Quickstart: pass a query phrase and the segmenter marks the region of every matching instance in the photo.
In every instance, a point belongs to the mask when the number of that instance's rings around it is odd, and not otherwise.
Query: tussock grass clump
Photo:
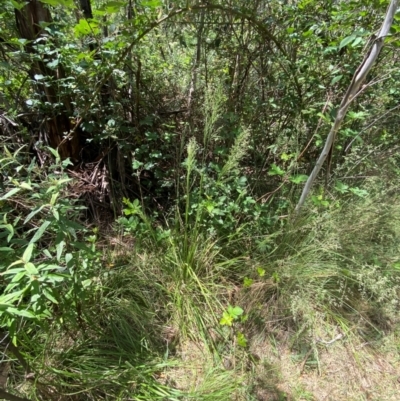
[[[289,321],[295,322],[298,330],[312,331],[316,324],[335,324],[347,333],[354,329],[355,322],[366,325],[375,333],[375,337],[388,330],[398,319],[398,302],[400,291],[400,266],[399,262],[400,234],[400,199],[395,188],[383,190],[379,183],[372,181],[365,184],[370,196],[363,198],[353,198],[333,204],[330,208],[318,212],[311,209],[298,218],[288,222],[275,241],[276,245],[271,254],[260,257],[260,264],[266,271],[267,280],[258,280],[260,285],[268,287],[269,291],[260,292],[256,285],[250,288],[244,300],[248,299],[252,308],[263,303],[271,302],[271,295],[277,301],[268,310],[289,317]]]

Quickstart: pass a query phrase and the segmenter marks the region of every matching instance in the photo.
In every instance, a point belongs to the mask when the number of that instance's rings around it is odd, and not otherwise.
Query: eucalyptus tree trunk
[[[359,95],[362,90],[361,86],[365,80],[368,74],[379,55],[384,43],[385,38],[389,33],[390,28],[393,22],[394,16],[398,7],[399,0],[392,0],[387,10],[385,18],[377,37],[371,40],[371,46],[369,52],[365,55],[364,59],[357,69],[349,86],[342,100],[338,110],[336,118],[327,138],[321,154],[315,165],[313,170],[308,179],[304,187],[299,201],[296,207],[296,212],[299,212],[303,205],[321,168],[333,146],[336,135],[351,103]]]
[[[35,57],[35,60],[31,62],[29,73],[30,78],[36,82],[38,92],[43,93],[42,100],[53,106],[55,112],[46,114],[43,121],[44,134],[49,145],[53,148],[57,149],[62,159],[69,157],[73,162],[78,162],[80,157],[80,149],[79,133],[77,130],[73,131],[70,120],[72,113],[72,108],[70,99],[66,96],[60,95],[55,82],[65,76],[61,63],[54,69],[48,67],[48,62],[52,56],[48,56],[47,63],[39,57]],[[47,40],[42,27],[44,23],[52,23],[50,11],[39,0],[30,0],[21,10],[15,9],[15,15],[17,28],[21,37],[28,40],[25,47],[28,53],[32,54],[36,54],[37,52],[34,46],[35,41],[39,39]],[[64,106],[62,110],[56,110],[61,100]],[[50,78],[50,82],[42,83],[42,76],[47,82],[46,78]]]

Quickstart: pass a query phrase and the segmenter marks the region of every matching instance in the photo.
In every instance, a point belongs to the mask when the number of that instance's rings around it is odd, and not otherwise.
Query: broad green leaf
[[[299,184],[307,181],[308,177],[309,176],[301,174],[299,175],[292,176],[288,179],[290,179],[290,181],[296,184]]]
[[[34,248],[34,244],[31,242],[28,246],[24,252],[24,253],[22,258],[25,263],[28,263],[30,261],[32,254],[32,252]]]
[[[61,240],[56,246],[56,251],[57,253],[56,258],[58,262],[60,261],[63,250],[66,243],[64,242],[66,241]]]
[[[54,217],[58,222],[60,218],[58,210],[54,208],[51,209],[51,210]]]
[[[5,225],[0,225],[0,228],[5,228],[9,233],[9,235],[7,237],[7,242],[11,242],[10,241],[14,235],[14,227],[10,224],[3,224]],[[5,221],[6,220],[5,217],[7,216],[4,216]]]
[[[244,313],[243,309],[237,306],[236,307],[232,307],[230,304],[228,307],[228,311],[229,315],[235,319],[236,319],[241,315]]]
[[[72,260],[73,262],[73,255],[71,253],[67,253],[65,256],[65,260],[67,264],[68,265]]]
[[[289,155],[286,153],[282,153],[280,157],[281,157],[282,160],[287,161],[291,158],[291,155]]]
[[[243,347],[247,347],[247,340],[244,334],[240,332],[238,332],[237,335],[237,342],[239,346]]]
[[[369,194],[367,190],[361,189],[357,187],[354,187],[349,189],[350,191],[351,192],[357,196],[361,197],[363,198],[368,196]]]
[[[4,312],[5,311],[9,308],[12,307],[12,304],[10,304],[0,303],[0,312]]]
[[[44,288],[43,291],[43,293],[47,299],[48,299],[52,302],[56,304],[58,304],[58,302],[56,298],[54,296],[52,292],[52,290]]]
[[[93,280],[92,279],[89,279],[82,281],[82,287],[85,288],[89,287],[92,283]]]
[[[249,287],[253,284],[254,280],[250,278],[246,277],[245,276],[243,284],[244,288],[248,288]]]
[[[76,38],[77,37],[88,35],[95,35],[99,33],[100,31],[98,25],[98,24],[95,20],[91,20],[89,21],[85,19],[81,19],[78,24],[76,24],[74,28]]]
[[[62,1],[63,0],[41,0],[42,3],[47,4],[51,6],[56,6],[61,5]]]
[[[59,63],[59,59],[56,59],[52,61],[48,63],[47,62],[47,66],[52,69],[54,69],[58,67]]]
[[[55,192],[57,193],[53,193],[50,201],[50,205],[53,206],[54,206],[56,202],[59,195],[59,192]]]
[[[0,252],[14,252],[14,249],[13,249],[9,247],[0,247]]]
[[[65,281],[65,280],[67,277],[66,275],[52,274],[48,274],[47,277],[49,279],[52,281],[56,282],[60,282]]]
[[[69,8],[76,8],[75,4],[74,4],[73,0],[41,0],[41,2],[49,5],[54,7],[59,6],[63,6]]]
[[[12,196],[21,191],[21,188],[14,188],[0,198],[0,201],[4,200]]]
[[[29,275],[38,275],[39,273],[34,264],[30,262],[29,262],[24,265],[24,266]]]
[[[27,3],[27,1],[21,1],[11,0],[11,3],[15,9],[20,10],[25,7],[25,6]]]
[[[100,7],[98,11],[102,11],[110,14],[113,13],[119,12],[121,10],[126,6],[127,2],[125,1],[109,1],[104,4],[104,5]]]
[[[265,275],[265,269],[261,268],[263,267],[259,267],[257,268],[257,272],[261,278],[262,277]]]
[[[154,9],[158,7],[162,6],[162,1],[160,0],[142,0],[141,3],[142,6],[147,7]]]
[[[233,322],[233,317],[230,316],[229,313],[225,312],[224,311],[223,316],[220,321],[220,325],[223,325],[232,326]]]
[[[24,182],[20,184],[20,187],[24,189],[33,190],[32,186],[28,183]]]
[[[38,268],[40,271],[57,270],[59,271],[63,269],[64,268],[58,265],[50,264],[40,264],[38,267]]]
[[[11,307],[7,309],[7,312],[14,315],[29,318],[35,318],[36,316],[32,313],[26,310],[21,310]]]
[[[53,155],[56,159],[56,160],[60,160],[60,156],[57,150],[54,149],[50,147],[46,147]]]
[[[270,170],[268,171],[268,175],[272,176],[276,175],[280,175],[281,176],[285,174],[285,171],[280,168],[280,167],[275,164],[272,164]]]
[[[343,75],[338,75],[334,77],[331,82],[331,85],[333,85],[338,82],[342,79]]]
[[[32,244],[39,240],[43,235],[47,228],[50,224],[51,222],[47,220],[39,227],[35,234],[30,241],[30,244]]]
[[[20,285],[19,284],[18,282],[13,282],[15,283],[10,282],[7,286],[4,291],[4,293],[6,293],[12,290],[16,287]]]
[[[68,178],[62,178],[58,180],[57,181],[57,185],[59,185],[72,181],[72,179]]]
[[[14,283],[16,283],[22,279],[22,278],[26,276],[26,272],[24,271],[22,271],[18,273],[12,278],[11,282]]]
[[[43,251],[44,255],[48,257],[48,258],[52,258],[52,256],[48,249],[44,249]]]
[[[25,289],[17,291],[13,293],[2,295],[0,298],[0,303],[12,303],[19,300],[20,298],[24,293],[26,288]]]
[[[354,41],[351,46],[354,47],[355,47],[362,41],[362,37],[357,37]]]
[[[339,50],[340,49],[346,46],[352,42],[356,39],[356,36],[353,34],[347,37],[342,40],[339,46]]]
[[[339,192],[343,194],[347,192],[348,192],[349,185],[342,183],[344,182],[337,181],[335,185],[335,189]]]

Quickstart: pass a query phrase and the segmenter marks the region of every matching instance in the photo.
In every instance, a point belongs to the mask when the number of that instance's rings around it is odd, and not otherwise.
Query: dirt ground
[[[257,400],[264,401],[299,400],[332,401],[372,400],[381,401],[400,401],[400,355],[394,351],[378,351],[367,343],[354,344],[354,339],[350,340],[343,337],[329,344],[316,341],[312,346],[296,347],[290,349],[287,343],[280,344],[268,342],[261,343],[254,347],[253,352],[263,357],[256,368],[256,382],[255,395]]]

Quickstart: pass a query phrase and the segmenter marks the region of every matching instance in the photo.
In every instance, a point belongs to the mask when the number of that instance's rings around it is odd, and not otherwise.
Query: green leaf
[[[24,189],[33,190],[32,186],[29,183],[23,182],[20,185],[20,187]]]
[[[357,196],[364,198],[368,196],[369,195],[368,191],[361,189],[357,187],[354,187],[349,189],[350,191],[351,192]]]
[[[257,272],[261,278],[262,277],[265,275],[265,269],[261,268],[263,267],[259,267],[257,268]]]
[[[59,192],[54,192],[56,193],[53,193],[50,201],[50,205],[53,206],[54,206],[56,202],[59,195]]]
[[[81,19],[78,24],[76,24],[74,28],[76,38],[77,37],[88,35],[95,35],[99,33],[100,31],[98,25],[98,24],[95,20],[91,20],[89,21],[85,19]]]
[[[51,69],[54,69],[58,67],[59,63],[59,59],[56,59],[48,63],[47,62],[47,66]]]
[[[243,347],[247,347],[247,340],[243,333],[239,332],[237,334],[237,342],[239,346]]]
[[[142,0],[141,3],[142,6],[147,7],[154,9],[158,7],[162,6],[162,1],[160,0]]]
[[[224,311],[223,316],[220,321],[220,325],[223,325],[232,326],[233,322],[233,317],[230,316],[229,313],[225,312]]]
[[[52,290],[44,288],[43,291],[43,293],[47,299],[48,299],[52,302],[56,304],[58,304],[58,302],[56,298],[54,296],[52,292]]]
[[[28,215],[24,221],[24,224],[28,223],[31,219],[33,217],[43,209],[46,205],[43,205],[38,208],[32,209],[34,210],[30,213]]]
[[[10,304],[0,303],[0,312],[3,312],[7,310],[9,308],[13,306]]]
[[[57,150],[54,149],[50,147],[46,147],[53,155],[56,159],[58,161],[60,160],[60,156]]]
[[[48,249],[44,249],[43,251],[44,255],[48,257],[48,258],[52,258],[52,256]]]
[[[24,266],[29,275],[38,275],[39,273],[37,269],[36,268],[33,263],[29,262],[24,265]]]
[[[244,288],[248,288],[249,287],[253,284],[254,280],[247,277],[244,278],[244,282],[243,284]]]
[[[28,263],[30,261],[32,254],[32,252],[34,248],[34,244],[32,243],[30,243],[24,252],[22,259],[25,262],[23,263]]]
[[[60,261],[63,250],[66,243],[64,242],[66,241],[61,240],[56,246],[56,251],[57,253],[56,258],[58,262]]]
[[[290,181],[296,184],[299,184],[307,181],[308,177],[307,175],[301,174],[299,175],[292,176],[288,179],[290,179]]]
[[[356,39],[356,36],[353,34],[347,37],[342,40],[339,46],[339,50],[340,49],[346,46],[352,42]]]
[[[343,75],[338,75],[334,77],[331,82],[331,85],[333,85],[338,82],[342,79]]]
[[[343,194],[347,192],[348,192],[348,190],[349,186],[343,183],[344,182],[337,181],[335,185],[335,189],[340,193]]]
[[[109,1],[104,4],[104,5],[100,7],[98,11],[103,11],[107,13],[114,13],[118,12],[123,9],[126,5],[126,0],[125,2],[121,1]]]
[[[43,235],[47,228],[50,224],[51,222],[47,220],[39,227],[39,228],[36,232],[32,239],[30,240],[30,244],[32,244],[39,240]]]
[[[54,217],[58,222],[60,217],[59,214],[59,213],[57,209],[52,208],[51,210]]]
[[[21,191],[21,188],[14,188],[0,198],[0,201],[4,200],[12,196]]]
[[[56,282],[63,282],[68,277],[65,275],[53,274],[49,274],[48,273],[47,278],[51,279],[51,281]]]
[[[236,307],[232,307],[230,304],[228,307],[228,312],[230,316],[234,319],[236,319],[241,315],[244,313],[243,309],[237,306]]]
[[[32,313],[26,310],[21,310],[11,307],[10,306],[7,310],[8,313],[13,314],[17,316],[25,317],[30,318],[35,318],[36,316]]]
[[[5,303],[9,303],[13,304],[15,302],[19,301],[20,297],[23,295],[23,291],[22,290],[9,294],[4,295],[0,297],[0,303],[5,304]]]
[[[0,225],[0,228],[6,228],[9,233],[9,235],[7,237],[7,242],[11,242],[10,241],[14,235],[14,227],[10,224],[3,224],[5,225]]]
[[[362,41],[362,37],[357,37],[354,41],[351,46],[354,47],[355,47]]]
[[[0,274],[1,275],[8,275],[17,273],[26,270],[22,267],[20,268],[8,269]],[[17,264],[23,264],[24,262],[19,260]],[[15,261],[13,264],[14,265],[16,265]]]
[[[14,8],[18,10],[20,10],[25,7],[25,5],[29,2],[25,1],[21,1],[11,0],[11,2]]]
[[[76,8],[75,4],[74,4],[73,0],[41,0],[41,2],[49,5],[54,7],[59,6],[63,6],[69,8]]]
[[[67,253],[65,256],[65,260],[68,266],[69,262],[73,261],[73,255],[71,253]]]
[[[269,171],[268,170],[268,175],[272,176],[276,175],[280,175],[281,176],[285,174],[285,171],[283,170],[275,164],[272,164],[272,165]]]
[[[26,271],[21,271],[18,273],[13,277],[11,281],[12,283],[16,283],[22,279],[22,278],[26,276]]]
[[[14,252],[14,249],[13,249],[9,247],[0,247],[0,252]]]
[[[63,1],[61,0],[62,1],[56,0],[41,0],[42,3],[47,4],[52,6],[56,6],[61,5],[59,4]]]

